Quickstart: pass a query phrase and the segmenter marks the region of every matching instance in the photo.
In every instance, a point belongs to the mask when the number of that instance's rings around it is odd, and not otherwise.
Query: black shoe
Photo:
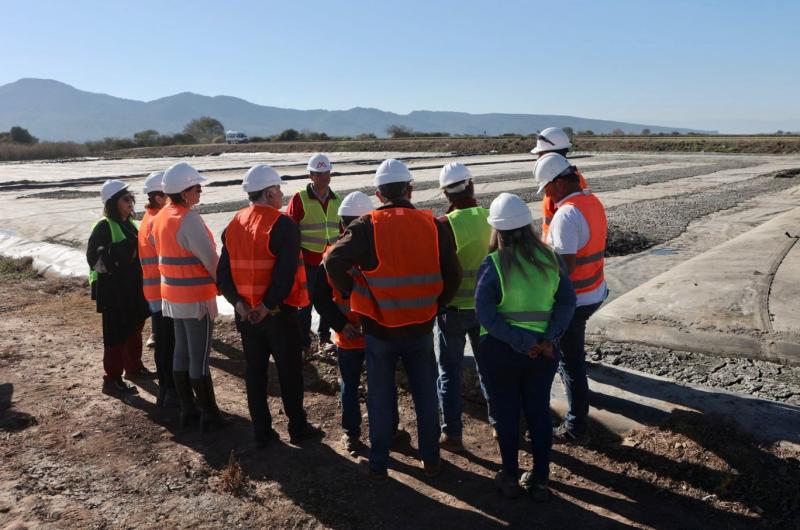
[[[103,380],[102,392],[106,394],[119,396],[137,394],[138,390],[135,386],[126,384],[121,378],[116,380]]]
[[[358,436],[352,436],[345,433],[342,435],[341,442],[343,447],[347,453],[354,457],[357,456],[359,451],[365,447]]]
[[[179,406],[179,400],[175,388],[169,388],[159,387],[158,395],[156,401],[156,406],[162,408],[174,408]]]
[[[550,500],[551,494],[546,481],[540,481],[533,478],[532,472],[525,472],[520,478],[519,483],[519,487],[526,491],[532,497],[535,502],[546,502]]]
[[[153,378],[156,374],[143,366],[138,369],[131,372],[126,373],[125,376],[126,379],[136,379]]]
[[[255,442],[257,447],[261,448],[265,448],[275,443],[276,442],[280,441],[280,437],[277,431],[270,427],[270,428],[263,432],[257,433],[255,435]]]
[[[510,476],[500,469],[495,476],[495,485],[504,497],[511,499],[518,498],[523,493],[523,489],[518,482],[516,478]]]
[[[290,443],[296,445],[305,440],[323,438],[325,433],[320,427],[307,421],[301,428],[290,432]]]

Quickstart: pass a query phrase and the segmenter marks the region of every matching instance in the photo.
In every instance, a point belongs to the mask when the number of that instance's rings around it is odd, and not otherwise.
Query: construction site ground
[[[555,528],[790,528],[798,525],[800,454],[791,444],[761,444],[723,418],[683,408],[664,415],[638,410],[643,427],[621,436],[594,422],[588,447],[554,447],[552,475],[553,501],[536,505],[529,499],[508,500],[496,493],[492,479],[499,466],[499,456],[481,403],[469,401],[465,412],[464,455],[442,452],[446,465],[440,478],[425,479],[414,449],[416,439],[413,406],[406,390],[401,391],[401,419],[411,438],[393,449],[389,483],[375,485],[366,479],[365,456],[353,458],[341,448],[335,366],[331,360],[319,357],[305,364],[306,404],[310,419],[324,426],[325,439],[296,446],[288,443],[277,387],[271,388],[270,403],[282,441],[267,449],[257,449],[251,442],[243,379],[244,361],[237,334],[229,321],[219,322],[211,364],[220,406],[233,420],[228,430],[206,435],[176,427],[176,410],[154,407],[155,382],[138,380],[139,395],[121,400],[100,393],[102,344],[99,318],[82,280],[44,280],[23,267],[19,272],[8,267],[0,279],[0,381],[0,528],[157,528],[180,527],[302,528]],[[531,466],[531,457],[523,444],[522,466]],[[593,366],[592,372],[613,370],[613,364]],[[146,361],[152,370],[154,363],[146,351]],[[614,352],[607,343],[599,351]]]

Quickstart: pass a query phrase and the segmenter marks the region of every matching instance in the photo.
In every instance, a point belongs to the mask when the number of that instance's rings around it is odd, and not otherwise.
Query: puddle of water
[[[651,254],[658,255],[673,255],[678,253],[678,250],[673,248],[667,247],[663,247],[661,248],[657,248],[650,251]]]

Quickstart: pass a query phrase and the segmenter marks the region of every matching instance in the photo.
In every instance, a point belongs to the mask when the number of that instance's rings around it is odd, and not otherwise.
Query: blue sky
[[[3,0],[0,11],[0,85],[28,76],[61,80],[80,89],[147,101],[187,90],[207,95],[234,95],[260,104],[303,109],[371,107],[403,113],[416,110],[558,114],[735,132],[800,130],[800,1],[726,1],[482,1],[328,2],[160,1],[52,1],[24,2]]]

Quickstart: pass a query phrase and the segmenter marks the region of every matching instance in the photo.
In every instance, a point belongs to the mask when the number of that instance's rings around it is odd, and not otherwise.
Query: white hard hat
[[[531,224],[533,220],[531,212],[525,203],[519,196],[505,192],[500,194],[492,201],[489,211],[488,223],[497,230],[511,230],[523,227]]]
[[[119,192],[128,188],[128,184],[120,180],[106,180],[102,186],[101,191],[101,198],[103,203],[107,202],[109,199]]]
[[[242,185],[243,190],[248,193],[259,191],[271,186],[282,184],[281,178],[277,171],[270,166],[265,164],[259,164],[249,169],[246,174],[243,180]]]
[[[360,191],[356,191],[349,194],[345,197],[340,205],[337,213],[340,216],[355,217],[359,217],[368,213],[374,209],[371,201],[367,195]]]
[[[547,184],[554,180],[567,170],[573,167],[565,157],[557,153],[548,153],[537,160],[534,167],[533,174],[536,181],[539,186],[537,194],[541,193]]]
[[[442,167],[439,177],[439,182],[440,188],[447,188],[455,184],[462,183],[462,186],[449,188],[448,191],[455,193],[457,193],[464,190],[467,186],[472,177],[470,170],[464,165],[458,162],[453,162]]]
[[[326,155],[319,153],[317,153],[310,158],[307,165],[307,170],[311,172],[324,173],[329,172],[333,169],[330,161]]]
[[[146,179],[144,183],[143,191],[146,195],[152,192],[163,192],[163,179],[164,171],[156,171],[151,173]]]
[[[563,149],[570,149],[572,145],[568,136],[561,128],[551,127],[542,131],[537,138],[537,144],[531,152],[533,154],[537,154],[542,152],[562,150]]]
[[[167,194],[177,194],[195,185],[200,184],[207,180],[198,171],[186,162],[180,162],[171,166],[164,172],[163,181],[163,191]]]
[[[375,178],[375,186],[379,186],[397,182],[412,182],[413,180],[410,172],[407,166],[400,161],[393,159],[387,159],[380,164],[376,171]]]

